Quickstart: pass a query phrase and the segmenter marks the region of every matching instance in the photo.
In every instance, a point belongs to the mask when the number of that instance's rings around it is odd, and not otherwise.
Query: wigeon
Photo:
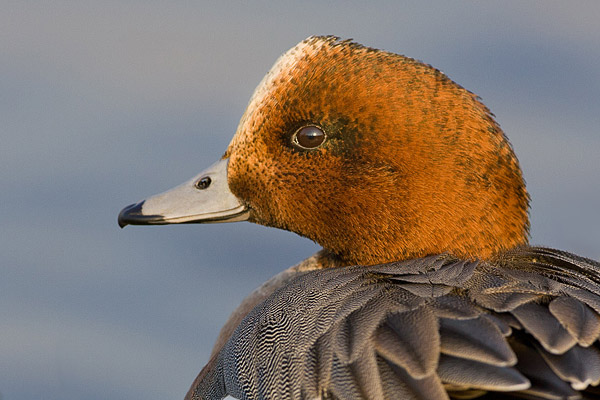
[[[245,300],[222,329],[211,358],[193,384],[185,399],[220,399],[228,395],[241,399],[438,399],[503,398],[554,399],[599,398],[600,368],[600,263],[561,251],[528,246],[528,195],[514,151],[488,109],[478,99],[435,68],[409,58],[329,36],[307,38],[280,57],[255,90],[234,137],[220,161],[181,186],[127,207],[119,215],[119,225],[249,221],[294,232],[318,242],[324,249],[265,283]]]

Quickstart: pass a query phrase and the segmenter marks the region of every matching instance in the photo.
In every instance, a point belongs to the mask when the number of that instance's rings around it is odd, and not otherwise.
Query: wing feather
[[[572,336],[568,332],[550,312],[548,308],[536,303],[531,302],[520,306],[511,312],[519,321],[529,333],[535,337],[546,350],[554,354],[563,354],[576,344],[577,340]]]
[[[591,393],[600,382],[600,263],[551,249],[525,247],[511,250],[488,262],[466,262],[444,255],[382,265],[321,269],[303,272],[275,291],[246,316],[222,349],[201,374],[188,394],[187,399],[219,399],[228,394],[241,399],[284,399],[307,398],[336,399],[405,399],[496,398],[577,399]]]
[[[508,344],[499,328],[492,322],[485,318],[482,317],[469,320],[456,320],[444,318],[440,318],[441,353],[448,355],[502,367],[516,365],[517,359],[514,353]]]
[[[432,374],[436,368],[439,357],[440,340],[438,330],[437,321],[432,311],[425,307],[413,311],[390,314],[378,329],[373,338],[373,346],[380,356],[404,369],[414,378],[420,379]]]
[[[582,390],[591,385],[598,385],[600,382],[600,352],[595,346],[587,347],[575,346],[562,355],[556,355],[548,352],[541,348],[538,351],[555,374],[565,381],[570,382],[573,389]]]
[[[588,347],[598,339],[600,335],[600,316],[593,311],[586,305],[576,299],[568,297],[560,297],[554,299],[549,305],[549,310],[554,317],[560,322],[562,326],[566,328],[570,335],[574,337],[581,346]]]
[[[389,362],[382,358],[378,358],[378,366],[381,373],[382,380],[386,395],[385,399],[432,400],[430,399],[448,400],[449,397],[438,375],[434,373],[421,379],[417,379],[410,375],[407,371],[395,364]]]
[[[468,388],[506,392],[511,391],[520,391],[530,388],[530,381],[516,369],[509,367],[500,367],[467,359],[454,357],[446,355],[441,355],[438,369],[438,374],[443,382]]]
[[[550,368],[536,349],[522,341],[512,340],[511,343],[513,349],[517,355],[519,361],[516,367],[531,383],[531,387],[523,391],[527,395],[538,396],[534,398],[549,399],[576,399],[581,397],[569,384],[558,377]]]
[[[435,313],[438,317],[456,319],[460,320],[463,319],[473,319],[485,313],[485,311],[463,296],[453,294],[439,297],[432,300],[430,304],[433,308]]]

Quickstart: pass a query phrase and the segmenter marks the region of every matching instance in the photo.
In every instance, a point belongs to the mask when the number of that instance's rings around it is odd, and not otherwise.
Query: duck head
[[[342,264],[375,264],[447,252],[461,258],[489,258],[500,251],[527,243],[528,229],[528,197],[518,162],[508,141],[488,110],[476,96],[453,82],[438,70],[410,58],[330,37],[310,37],[281,56],[256,89],[240,122],[236,133],[221,161],[180,187],[125,208],[119,216],[119,225],[195,222],[224,222],[245,220],[294,232],[318,243]]]

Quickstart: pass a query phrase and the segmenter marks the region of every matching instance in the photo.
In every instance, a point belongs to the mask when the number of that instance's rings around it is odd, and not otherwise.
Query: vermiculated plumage
[[[352,399],[418,399],[471,398],[490,392],[510,393],[532,399],[585,398],[585,388],[600,383],[600,263],[547,248],[524,247],[506,252],[492,261],[464,262],[445,255],[370,267],[358,266],[318,270],[302,273],[259,305],[246,316],[218,356],[209,382],[201,382],[190,391],[188,399],[219,399],[228,394],[241,399],[297,399],[301,398]],[[213,393],[215,385],[222,390]]]

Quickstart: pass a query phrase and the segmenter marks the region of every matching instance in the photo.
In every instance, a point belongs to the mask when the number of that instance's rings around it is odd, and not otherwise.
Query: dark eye
[[[195,185],[197,189],[203,190],[209,187],[211,183],[211,178],[207,176],[205,176],[198,180]]]
[[[323,130],[316,126],[306,126],[299,129],[295,132],[292,138],[292,143],[296,146],[303,149],[313,149],[319,147],[326,140],[326,136]]]

